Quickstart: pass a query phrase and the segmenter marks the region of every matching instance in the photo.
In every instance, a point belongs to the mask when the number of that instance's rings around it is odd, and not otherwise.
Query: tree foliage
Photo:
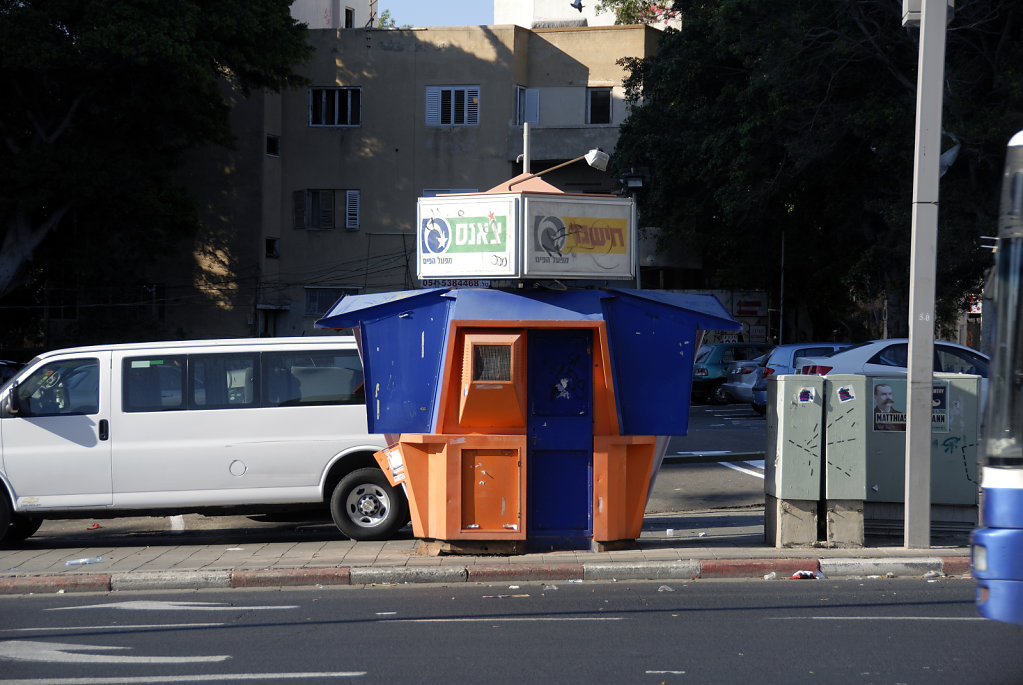
[[[650,24],[664,21],[676,17],[678,12],[672,7],[673,2],[669,0],[598,0],[596,7],[597,12],[612,11],[615,15],[617,24]]]
[[[304,82],[291,69],[311,56],[305,26],[292,20],[286,0],[0,0],[0,145],[0,297],[69,270],[98,279],[129,279],[146,265],[146,255],[159,255],[196,225],[195,205],[173,176],[185,151],[208,144],[232,146],[229,97],[243,97],[261,89],[278,90]]]
[[[701,249],[708,286],[779,289],[782,235],[785,243],[785,304],[788,340],[797,335],[860,337],[906,333],[918,30],[901,26],[900,3],[885,0],[721,0],[712,4],[679,0],[672,5],[681,18],[681,30],[666,30],[655,57],[625,60],[627,96],[634,108],[623,126],[613,162],[620,167],[647,166],[652,178],[639,204],[646,225],[660,225],[692,249]],[[962,144],[958,157],[941,180],[937,298],[942,321],[949,322],[969,293],[978,293],[991,255],[980,246],[982,236],[995,232],[998,188],[1006,141],[1023,123],[1023,5],[1013,0],[959,0],[947,34],[943,128]],[[952,137],[943,137],[943,149],[952,147]]]

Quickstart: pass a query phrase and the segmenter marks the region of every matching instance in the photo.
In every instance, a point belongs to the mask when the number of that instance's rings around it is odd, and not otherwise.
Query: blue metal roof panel
[[[329,328],[333,329],[358,327],[363,320],[372,319],[390,315],[394,312],[410,308],[414,309],[430,305],[438,298],[449,292],[447,288],[426,289],[344,296],[320,319],[315,322],[315,328]]]

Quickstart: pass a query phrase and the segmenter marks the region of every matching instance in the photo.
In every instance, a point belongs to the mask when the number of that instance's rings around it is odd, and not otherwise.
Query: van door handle
[[[99,440],[104,441],[108,440],[109,436],[109,425],[108,420],[104,419],[100,419],[98,428],[99,432]]]

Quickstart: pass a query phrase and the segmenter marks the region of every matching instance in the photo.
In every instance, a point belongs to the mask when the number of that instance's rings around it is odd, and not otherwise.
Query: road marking
[[[386,622],[433,623],[470,623],[483,622],[487,623],[504,622],[581,622],[604,621],[622,621],[623,617],[503,617],[499,618],[453,618],[413,619],[385,619]]]
[[[771,620],[809,620],[832,621],[971,621],[987,621],[990,620],[983,617],[939,617],[917,616],[893,616],[889,617],[881,616],[815,616],[805,617],[792,616],[788,617],[771,617]]]
[[[208,674],[170,676],[116,677],[58,678],[45,678],[0,680],[0,685],[128,685],[158,683],[179,683],[241,681],[251,680],[271,682],[279,680],[313,679],[322,678],[350,678],[364,676],[367,672],[363,671],[357,672],[347,672],[267,673]]]
[[[125,625],[121,624],[89,626],[70,626],[4,629],[0,629],[0,632],[37,632],[91,630],[133,630],[156,629],[195,628],[218,627],[225,625],[221,622],[207,623],[163,624],[147,624]]]
[[[107,608],[130,610],[151,610],[159,611],[182,610],[205,611],[236,611],[298,609],[298,605],[233,606],[226,603],[172,601],[146,601],[140,600],[88,605],[50,608],[46,611]]]
[[[734,470],[762,479],[764,479],[764,473],[744,468],[728,462],[717,462],[721,465]]]
[[[54,663],[106,663],[129,664],[134,663],[165,664],[222,662],[230,659],[230,655],[168,657],[154,656],[126,656],[111,654],[81,654],[72,652],[87,651],[109,651],[130,649],[126,647],[11,640],[0,643],[0,659],[16,661],[28,661]]]
[[[185,530],[185,523],[183,515],[169,516],[170,530],[176,532],[180,532]]]
[[[711,456],[731,454],[733,452],[726,450],[719,450],[715,451],[707,450],[705,451],[699,451],[677,452],[674,454],[682,456]]]

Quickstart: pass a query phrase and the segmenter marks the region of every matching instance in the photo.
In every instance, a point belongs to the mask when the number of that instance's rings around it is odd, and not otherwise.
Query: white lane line
[[[219,622],[213,623],[193,623],[171,624],[140,624],[83,626],[38,627],[34,628],[0,629],[0,632],[37,632],[86,630],[90,631],[103,630],[138,630],[172,628],[195,628],[218,627],[226,624]]]
[[[762,479],[764,479],[764,473],[748,469],[741,467],[729,462],[717,462],[721,465],[734,470]]]
[[[169,516],[170,528],[171,531],[180,532],[185,530],[185,523],[183,515]]]
[[[242,611],[269,610],[298,609],[299,605],[269,605],[235,606],[225,603],[181,601],[157,601],[136,600],[99,604],[49,608],[45,611],[54,611],[88,609],[112,609],[152,611]]]
[[[765,467],[765,460],[750,460],[743,462],[748,465],[755,468],[764,469]]]
[[[711,450],[707,450],[703,451],[684,451],[676,452],[675,455],[686,456],[710,456],[731,454],[733,452],[726,450],[719,450],[715,451]]]
[[[0,680],[0,685],[128,685],[158,683],[227,682],[247,681],[249,680],[271,682],[282,680],[314,679],[323,678],[352,678],[367,675],[365,671],[345,672],[267,673],[204,674],[172,676],[106,677],[66,678],[47,678]]]
[[[983,617],[940,617],[918,616],[892,616],[888,617],[882,616],[814,616],[806,617],[790,616],[788,617],[770,617],[771,620],[805,620],[828,621],[940,621],[966,621],[971,622],[976,621],[981,622],[990,620]]]
[[[124,664],[173,664],[222,662],[231,659],[231,655],[191,656],[168,657],[164,656],[134,656],[110,653],[130,649],[130,647],[13,640],[0,642],[0,660],[55,663]],[[80,652],[98,652],[105,652],[98,654]]]
[[[483,622],[487,623],[506,622],[587,622],[622,621],[623,617],[502,617],[500,618],[472,618],[422,619],[385,619],[386,622],[429,623],[474,623]]]

